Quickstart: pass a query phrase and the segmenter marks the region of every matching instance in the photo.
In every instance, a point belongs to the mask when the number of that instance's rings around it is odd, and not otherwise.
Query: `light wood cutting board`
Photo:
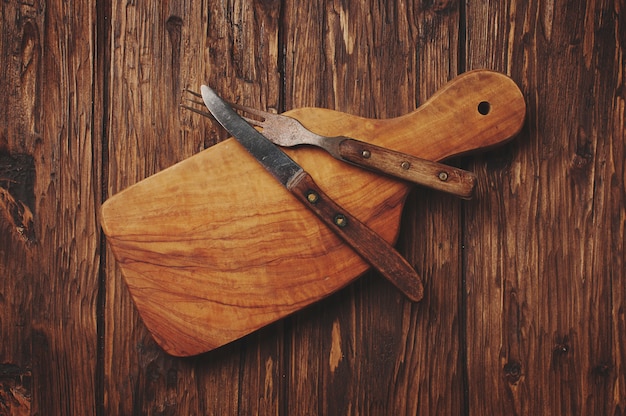
[[[156,341],[166,352],[178,356],[194,355],[219,347],[298,310],[344,287],[366,271],[369,266],[275,179],[232,138],[199,153],[118,193],[102,204],[101,224],[140,315]],[[480,70],[466,73],[454,79],[414,112],[392,119],[368,119],[321,108],[295,109],[284,114],[299,119],[310,131],[329,136],[344,135],[434,161],[500,144],[520,132],[525,116],[525,100],[514,82],[502,74]],[[333,158],[322,150],[309,147],[283,149],[311,175],[324,192],[389,242],[394,243],[399,233],[402,208],[410,188],[408,184],[354,167]]]

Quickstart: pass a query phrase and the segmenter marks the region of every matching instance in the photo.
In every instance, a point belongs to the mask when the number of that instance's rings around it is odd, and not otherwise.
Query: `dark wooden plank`
[[[98,289],[99,255],[99,233],[96,221],[96,197],[100,179],[95,177],[93,131],[93,87],[95,78],[93,33],[95,14],[94,3],[53,2],[33,2],[37,25],[34,29],[40,40],[35,47],[39,54],[35,106],[35,132],[41,135],[34,143],[37,176],[35,181],[36,217],[38,224],[37,268],[33,286],[33,413],[64,414],[93,414],[95,410],[95,366],[97,351],[97,326],[95,312]]]
[[[32,154],[34,150],[34,92],[39,55],[38,46],[40,40],[36,32],[37,24],[32,22],[36,12],[31,9],[31,19],[18,19],[23,12],[16,5],[4,3],[0,6],[1,33],[0,38],[0,107],[2,109],[0,127],[0,340],[0,414],[30,415],[32,405],[32,308],[32,286],[34,273],[33,260],[33,246],[36,240],[33,217],[34,205],[35,160]]]
[[[625,204],[624,191],[624,32],[623,5],[606,1],[538,1],[510,3],[492,2],[468,3],[468,67],[490,67],[511,73],[522,87],[528,100],[527,127],[514,143],[485,157],[473,167],[480,173],[479,196],[466,214],[467,344],[470,410],[474,414],[623,414],[626,409],[624,374],[624,233]]]
[[[426,285],[426,297],[420,304],[412,304],[377,274],[371,273],[350,287],[294,316],[289,322],[291,337],[288,344],[290,361],[287,402],[290,414],[415,414],[458,414],[463,406],[461,361],[458,354],[459,337],[458,316],[460,285],[459,204],[451,198],[419,190],[411,197],[406,209],[400,247],[421,273]],[[453,4],[427,6],[418,2],[403,4],[376,2],[325,2],[306,1],[285,8],[285,109],[309,106],[325,107],[372,118],[394,117],[413,110],[456,73],[458,10]],[[437,231],[437,239],[431,238],[433,228]]]
[[[119,2],[112,2],[112,67],[110,97],[112,118],[109,139],[109,195],[114,193],[227,137],[207,119],[180,108],[185,87],[196,90],[205,82],[227,98],[260,108],[278,105],[278,27],[281,2],[164,2],[151,4]],[[106,309],[105,385],[107,413],[119,414],[277,414],[280,409],[282,358],[282,324],[277,324],[202,356],[184,359],[168,356],[154,343],[133,306],[121,276],[109,254]]]
[[[3,129],[0,141],[2,212],[1,260],[2,322],[0,356],[0,414],[93,414],[95,409],[95,365],[97,344],[95,310],[99,259],[98,252],[99,241],[95,215],[95,192],[99,180],[93,168],[93,102],[92,89],[94,78],[92,31],[95,14],[92,4],[32,1],[27,3],[7,2],[2,3],[2,53],[0,64],[2,71]]]

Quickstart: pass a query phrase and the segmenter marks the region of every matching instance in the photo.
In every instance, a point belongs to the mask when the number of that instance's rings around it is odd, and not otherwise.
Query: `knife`
[[[322,191],[307,172],[284,152],[242,118],[208,86],[202,84],[201,89],[202,98],[206,106],[216,120],[279,182],[341,238],[358,254],[413,301],[420,301],[423,296],[423,286],[420,277],[410,264],[384,239],[336,203]]]

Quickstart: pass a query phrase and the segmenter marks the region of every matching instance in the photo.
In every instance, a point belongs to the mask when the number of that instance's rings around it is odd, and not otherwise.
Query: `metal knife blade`
[[[201,93],[204,103],[213,116],[257,161],[310,210],[314,213],[358,254],[398,288],[411,300],[418,301],[423,297],[423,288],[421,279],[413,268],[388,242],[333,201],[321,190],[306,171],[285,153],[249,124],[209,87],[202,84]]]

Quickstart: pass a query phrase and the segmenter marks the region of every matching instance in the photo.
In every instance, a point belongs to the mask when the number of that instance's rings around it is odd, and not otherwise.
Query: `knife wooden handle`
[[[464,199],[471,199],[477,183],[477,178],[473,173],[432,161],[412,156],[406,153],[399,152],[350,138],[346,138],[340,142],[338,149],[340,156],[344,159],[352,163],[371,170],[375,170],[420,185],[455,195]]]
[[[407,296],[411,301],[420,301],[423,296],[423,285],[420,277],[411,265],[400,255],[398,251],[379,235],[357,219],[336,203],[321,190],[308,173],[304,171],[299,175],[294,177],[287,187],[296,197],[319,217],[330,228],[339,236],[358,254]]]

